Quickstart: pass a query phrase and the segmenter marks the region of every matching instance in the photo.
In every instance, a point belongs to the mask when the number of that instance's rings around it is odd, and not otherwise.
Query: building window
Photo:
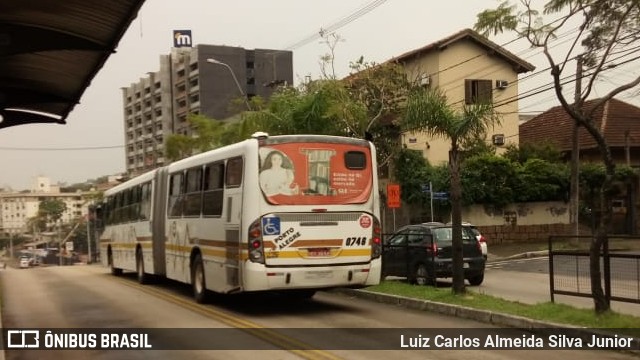
[[[465,104],[484,104],[492,102],[492,80],[475,80],[465,79]]]

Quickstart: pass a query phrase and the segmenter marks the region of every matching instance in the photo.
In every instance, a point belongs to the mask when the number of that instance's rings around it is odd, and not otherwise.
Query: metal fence
[[[586,297],[592,297],[591,288],[590,255],[589,248],[592,240],[592,236],[549,236],[549,268],[551,301],[554,302],[554,294]],[[600,255],[600,270],[602,275],[601,279],[605,296],[608,302],[612,300],[640,304],[640,236],[610,236]]]

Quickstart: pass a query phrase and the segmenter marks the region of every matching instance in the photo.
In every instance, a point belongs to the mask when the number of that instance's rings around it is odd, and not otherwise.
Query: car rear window
[[[452,227],[444,227],[442,228],[434,228],[431,230],[434,237],[436,241],[440,244],[444,244],[451,243],[452,239]],[[463,243],[475,242],[477,240],[471,236],[470,232],[462,228],[462,235]]]

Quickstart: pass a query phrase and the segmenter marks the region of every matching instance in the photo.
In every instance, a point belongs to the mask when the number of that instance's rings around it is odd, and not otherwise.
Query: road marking
[[[322,350],[316,350],[313,346],[264,327],[258,324],[212,308],[205,305],[195,303],[193,299],[189,298],[187,299],[150,286],[145,286],[123,278],[113,277],[110,278],[122,284],[173,303],[220,322],[248,333],[282,349],[286,351],[291,352],[305,359],[314,360],[341,360],[341,358]],[[294,347],[302,350],[293,350]]]

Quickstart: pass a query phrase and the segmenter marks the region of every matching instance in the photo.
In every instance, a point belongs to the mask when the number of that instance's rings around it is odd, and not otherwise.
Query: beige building
[[[508,143],[518,144],[519,119],[518,114],[518,75],[535,69],[535,67],[470,29],[466,29],[421,48],[407,52],[390,60],[399,63],[405,68],[410,81],[416,81],[427,87],[436,87],[443,91],[451,105],[458,107],[490,99],[501,116],[500,124],[489,130],[486,140],[496,146],[499,153]],[[433,166],[447,161],[451,142],[447,139],[431,138],[423,133],[405,133],[401,142],[409,149],[420,150]]]
[[[31,232],[27,225],[29,218],[36,216],[38,211],[40,202],[48,198],[59,199],[65,202],[67,209],[63,214],[61,219],[63,223],[70,223],[79,217],[82,217],[88,214],[88,205],[87,196],[90,194],[85,192],[71,193],[61,193],[58,185],[51,185],[50,180],[45,177],[38,177],[32,189],[28,191],[16,192],[0,193],[0,233],[5,234],[27,233]]]

